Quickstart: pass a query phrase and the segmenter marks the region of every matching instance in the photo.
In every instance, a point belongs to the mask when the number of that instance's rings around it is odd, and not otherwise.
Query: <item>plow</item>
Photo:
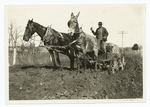
[[[120,72],[120,70],[124,70],[124,68],[126,64],[125,59],[124,61],[124,57],[123,55],[119,53],[115,53],[108,50],[105,51],[107,52],[98,55],[98,59],[97,57],[98,62],[96,63],[97,62],[94,60],[93,59],[90,54],[91,54],[93,53],[88,54],[87,52],[86,57],[86,67],[90,69],[94,68],[94,66],[95,62],[97,65],[97,68],[101,71],[107,71],[109,75],[111,72],[114,73],[119,70]],[[76,40],[73,41],[67,45],[61,46],[52,46],[54,45],[47,46],[43,46],[48,49],[52,49],[54,51],[61,53],[62,53],[64,52],[60,50],[66,49],[78,41]],[[85,64],[84,63],[84,59],[83,54],[81,51],[79,56],[80,64],[80,68],[83,68]],[[74,55],[75,60],[76,59],[76,55]]]
[[[108,52],[107,52],[103,54],[98,56],[97,68],[101,71],[107,71],[109,75],[111,72],[114,73],[119,70],[119,71],[124,70],[124,68],[126,64],[125,59],[124,61],[124,56],[122,56],[119,54]],[[86,62],[87,69],[88,67],[89,69],[94,68],[94,63],[96,63],[96,61],[95,61],[87,55]],[[81,68],[84,67],[84,59],[82,56],[80,59],[81,64],[80,65]]]

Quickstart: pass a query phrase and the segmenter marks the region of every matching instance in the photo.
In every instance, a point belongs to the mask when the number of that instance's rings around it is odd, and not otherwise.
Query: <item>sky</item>
[[[128,33],[123,35],[123,46],[125,47],[129,47],[133,46],[134,42],[142,45],[145,40],[146,34],[146,10],[145,5],[141,4],[118,4],[114,5],[110,4],[90,4],[85,5],[81,4],[71,5],[70,4],[66,5],[60,4],[62,5],[30,5],[10,6],[5,6],[5,21],[8,22],[4,25],[8,28],[10,20],[16,20],[16,22],[17,26],[21,26],[22,31],[21,34],[22,36],[24,32],[28,21],[28,20],[33,18],[33,22],[34,21],[46,27],[52,24],[52,28],[60,32],[66,32],[67,34],[69,27],[68,29],[67,22],[69,21],[72,11],[75,15],[79,12],[81,13],[80,14],[78,18],[79,26],[82,26],[84,32],[93,36],[93,35],[90,30],[91,26],[95,30],[97,29],[99,21],[103,22],[103,26],[107,29],[109,33],[108,40],[107,42],[116,44],[120,46],[121,48],[122,44],[122,35],[117,33],[120,31],[124,31]],[[36,45],[38,46],[40,41],[36,41]],[[40,40],[40,37],[37,37],[36,40]]]

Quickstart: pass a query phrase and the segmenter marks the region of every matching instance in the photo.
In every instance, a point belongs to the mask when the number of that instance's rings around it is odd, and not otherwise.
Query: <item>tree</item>
[[[16,63],[16,52],[17,48],[16,50],[17,46],[17,43],[20,36],[19,34],[22,32],[21,27],[19,27],[16,25],[16,21],[14,20],[10,20],[9,27],[8,26],[9,40],[9,47],[10,45],[13,49],[13,65],[17,64]]]
[[[139,50],[139,45],[138,44],[134,44],[132,48],[132,50]]]

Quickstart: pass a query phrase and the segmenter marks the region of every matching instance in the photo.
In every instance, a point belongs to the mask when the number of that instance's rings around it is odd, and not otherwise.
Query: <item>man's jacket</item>
[[[97,28],[95,33],[93,30],[92,32],[95,36],[96,34],[96,38],[99,40],[102,40],[107,41],[107,37],[109,34],[106,28],[102,27],[101,28]]]

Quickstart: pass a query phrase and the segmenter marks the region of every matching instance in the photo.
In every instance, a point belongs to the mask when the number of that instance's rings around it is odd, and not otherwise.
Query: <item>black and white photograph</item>
[[[4,11],[5,25],[5,34],[8,57],[5,57],[7,65],[6,78],[6,102],[10,103],[24,102],[28,101],[38,103],[42,101],[46,103],[54,102],[55,103],[66,101],[72,103],[85,102],[89,103],[93,101],[94,103],[107,102],[146,102],[146,81],[145,56],[146,48],[145,50],[146,32],[146,4],[50,4],[46,5],[5,5]]]

